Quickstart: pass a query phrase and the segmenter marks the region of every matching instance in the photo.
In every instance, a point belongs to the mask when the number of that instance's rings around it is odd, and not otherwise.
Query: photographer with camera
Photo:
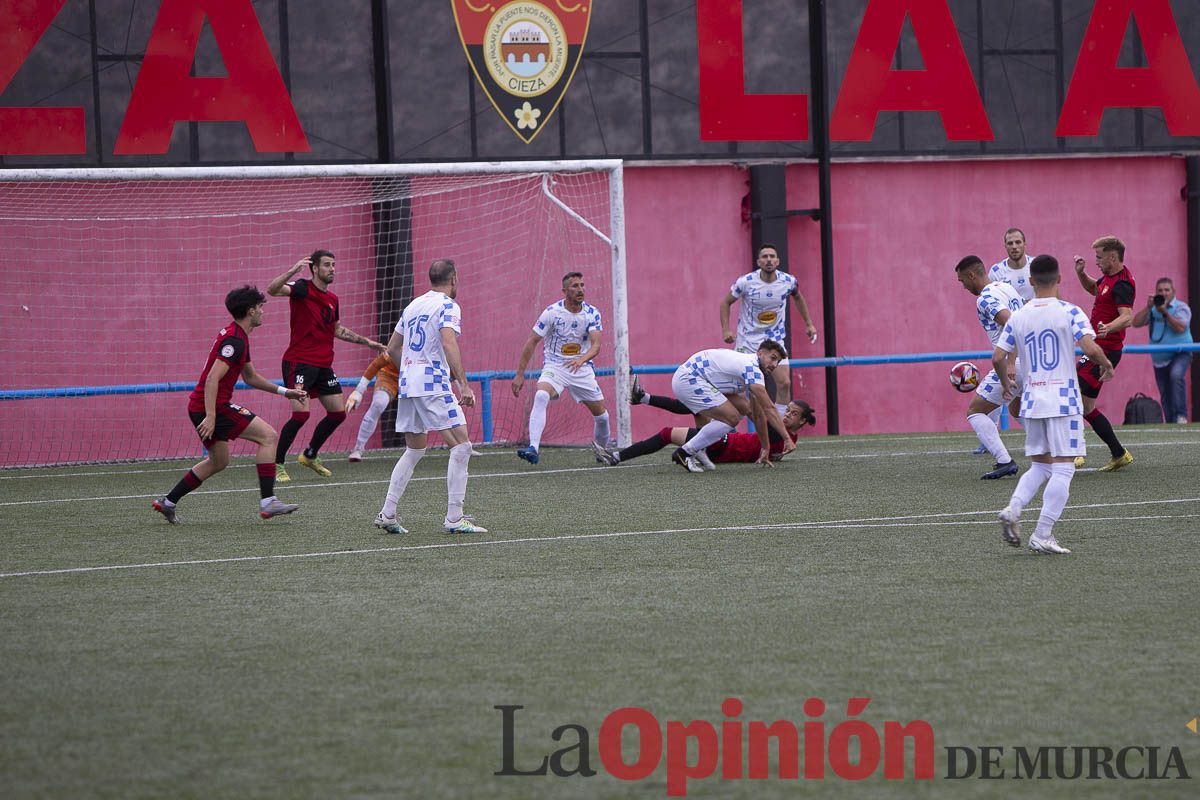
[[[1154,345],[1181,344],[1191,344],[1193,340],[1190,329],[1191,311],[1188,305],[1177,298],[1172,279],[1163,277],[1157,281],[1155,294],[1149,297],[1146,307],[1134,316],[1133,327],[1150,326],[1149,343]],[[1163,409],[1165,421],[1187,424],[1186,385],[1185,381],[1192,354],[1188,351],[1166,351],[1152,353],[1152,360]]]

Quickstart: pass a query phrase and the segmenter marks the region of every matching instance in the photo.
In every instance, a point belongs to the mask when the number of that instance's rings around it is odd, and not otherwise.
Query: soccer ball
[[[964,361],[955,364],[951,369],[949,375],[950,384],[958,391],[964,393],[972,392],[977,388],[980,378],[979,372],[973,363]]]

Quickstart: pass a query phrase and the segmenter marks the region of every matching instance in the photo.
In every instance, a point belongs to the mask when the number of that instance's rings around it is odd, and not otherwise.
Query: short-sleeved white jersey
[[[976,310],[980,323],[992,346],[995,346],[1000,335],[1002,326],[996,323],[995,318],[998,313],[1004,309],[1014,312],[1024,305],[1024,301],[1012,286],[1002,281],[995,281],[985,286],[980,295],[976,299]]]
[[[738,349],[755,350],[765,338],[782,343],[785,337],[787,304],[790,296],[797,290],[797,280],[788,273],[776,270],[775,280],[769,283],[763,281],[759,269],[738,278],[730,288],[730,294],[741,303],[738,316],[736,345]]]
[[[1020,417],[1042,418],[1072,416],[1082,414],[1082,404],[1076,372],[1075,345],[1085,336],[1095,334],[1085,313],[1075,305],[1055,298],[1036,298],[1012,314],[995,346],[1001,349],[1018,353],[1018,377],[1023,387]]]
[[[590,345],[590,332],[603,330],[600,310],[585,302],[579,312],[572,312],[565,307],[565,301],[559,301],[545,308],[532,328],[533,332],[543,338],[543,361],[545,365],[560,366],[586,352]],[[591,368],[590,362],[584,367]]]
[[[689,358],[681,367],[696,377],[704,380],[711,384],[723,394],[741,394],[751,385],[764,385],[764,376],[755,353],[742,353],[726,349],[710,349],[698,352]]]
[[[403,356],[399,371],[399,398],[419,397],[450,392],[450,370],[446,359],[441,336],[442,328],[450,328],[457,334],[461,334],[461,313],[458,304],[444,293],[431,290],[408,305],[394,331],[404,337]]]
[[[1013,269],[1009,266],[1007,258],[990,267],[988,274],[990,281],[998,281],[1006,283],[1013,287],[1026,303],[1035,298],[1035,291],[1030,279],[1030,265],[1032,261],[1032,256],[1025,254],[1023,266],[1018,269]]]

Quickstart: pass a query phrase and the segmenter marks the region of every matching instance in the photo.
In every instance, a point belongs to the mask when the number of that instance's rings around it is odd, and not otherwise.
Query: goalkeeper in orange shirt
[[[367,441],[374,432],[382,414],[398,395],[398,370],[388,353],[383,353],[375,358],[368,367],[354,390],[347,399],[346,408],[348,412],[354,409],[362,400],[367,387],[372,377],[376,381],[371,403],[365,413],[360,425],[355,446],[347,460],[351,462],[358,462],[362,460]]]

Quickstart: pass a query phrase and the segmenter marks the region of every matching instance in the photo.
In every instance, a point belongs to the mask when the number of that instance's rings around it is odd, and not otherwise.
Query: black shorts
[[[333,370],[327,367],[319,367],[283,360],[282,365],[283,383],[285,387],[306,391],[309,397],[316,397],[330,395],[340,395],[342,390],[337,377]]]
[[[211,438],[202,440],[205,447],[209,447],[213,441],[234,441],[239,437],[255,418],[255,414],[247,409],[232,403],[226,403],[217,407],[215,429]],[[205,417],[205,412],[188,411],[193,428],[197,428]]]
[[[1101,369],[1099,365],[1093,362],[1084,355],[1077,363],[1077,373],[1080,383],[1080,391],[1086,397],[1094,399],[1098,397],[1103,384],[1099,379]],[[1114,351],[1104,350],[1105,354],[1115,369],[1122,356],[1122,351]]]

